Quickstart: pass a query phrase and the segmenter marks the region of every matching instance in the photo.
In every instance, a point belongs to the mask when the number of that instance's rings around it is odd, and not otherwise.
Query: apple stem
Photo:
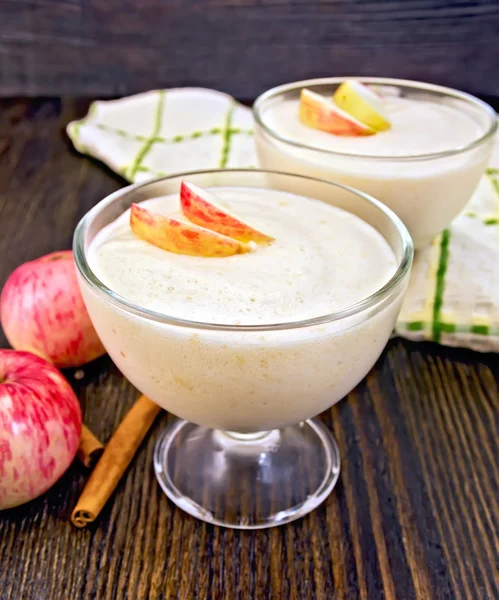
[[[47,262],[51,262],[61,260],[65,257],[64,256],[59,254],[60,255],[54,255],[47,259]]]

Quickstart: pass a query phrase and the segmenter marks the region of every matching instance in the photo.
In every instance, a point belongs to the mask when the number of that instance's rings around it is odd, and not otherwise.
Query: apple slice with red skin
[[[339,107],[350,115],[378,132],[390,129],[391,125],[384,103],[382,96],[368,86],[357,80],[346,80],[338,87],[333,96],[333,102]]]
[[[190,221],[200,226],[220,234],[224,235],[241,242],[267,243],[273,241],[274,238],[259,231],[239,219],[217,204],[217,197],[209,191],[189,182],[184,180],[181,185],[180,196],[180,203],[181,209],[185,217]]]
[[[302,89],[301,92],[299,110],[299,118],[302,123],[312,128],[336,135],[341,136],[363,136],[372,135],[377,132],[367,125],[356,119],[330,101],[322,96],[307,89]]]
[[[207,257],[225,257],[250,251],[249,245],[243,243],[188,222],[154,213],[136,204],[131,204],[130,225],[133,232],[142,239],[160,248],[174,253],[187,255]]]

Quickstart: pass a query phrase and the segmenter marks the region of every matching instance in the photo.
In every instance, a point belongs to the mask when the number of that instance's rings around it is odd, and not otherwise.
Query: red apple
[[[31,350],[44,356],[60,368],[77,367],[102,355],[105,351],[90,320],[78,286],[72,251],[62,251],[53,253],[22,265],[11,274],[7,281],[0,297],[0,320],[6,336],[13,348],[23,350]]]
[[[24,503],[42,494],[56,482],[72,462],[78,447],[82,421],[79,403],[72,389],[60,372],[46,361],[28,352],[0,349],[0,510],[16,506]]]

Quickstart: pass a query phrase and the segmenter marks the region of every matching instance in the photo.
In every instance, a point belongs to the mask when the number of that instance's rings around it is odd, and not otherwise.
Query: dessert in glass
[[[259,97],[254,104],[255,138],[260,167],[329,179],[351,186],[373,196],[391,208],[403,221],[413,238],[416,249],[422,247],[449,225],[470,199],[484,171],[492,150],[497,126],[496,114],[490,106],[471,95],[448,88],[413,81],[379,78],[360,78],[352,81],[341,78],[326,78],[296,82],[271,89]],[[307,120],[301,111],[305,106],[310,111],[314,106],[324,113],[329,110],[335,121],[336,129]],[[337,127],[342,116],[343,127]]]
[[[95,328],[115,364],[140,391],[173,415],[157,443],[154,465],[159,482],[172,501],[192,515],[212,523],[237,528],[261,528],[286,523],[311,511],[330,493],[338,478],[340,465],[339,452],[333,436],[321,420],[312,418],[344,397],[370,370],[389,339],[407,286],[413,253],[412,241],[404,225],[393,212],[371,197],[335,183],[291,174],[253,170],[217,170],[176,175],[125,188],[100,201],[82,220],[75,231],[74,250],[82,292]]]

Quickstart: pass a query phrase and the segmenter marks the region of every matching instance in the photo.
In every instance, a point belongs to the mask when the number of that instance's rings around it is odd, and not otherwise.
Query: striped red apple
[[[9,342],[14,349],[32,350],[50,360],[56,367],[63,368],[80,366],[102,355],[105,351],[90,320],[78,286],[73,255],[71,251],[62,251],[50,254],[24,264],[17,268],[9,277],[0,296],[0,321]]]
[[[46,361],[29,352],[0,349],[0,510],[20,505],[42,494],[54,484],[66,470],[75,456],[79,442],[82,420],[79,403],[71,387],[59,371]]]

